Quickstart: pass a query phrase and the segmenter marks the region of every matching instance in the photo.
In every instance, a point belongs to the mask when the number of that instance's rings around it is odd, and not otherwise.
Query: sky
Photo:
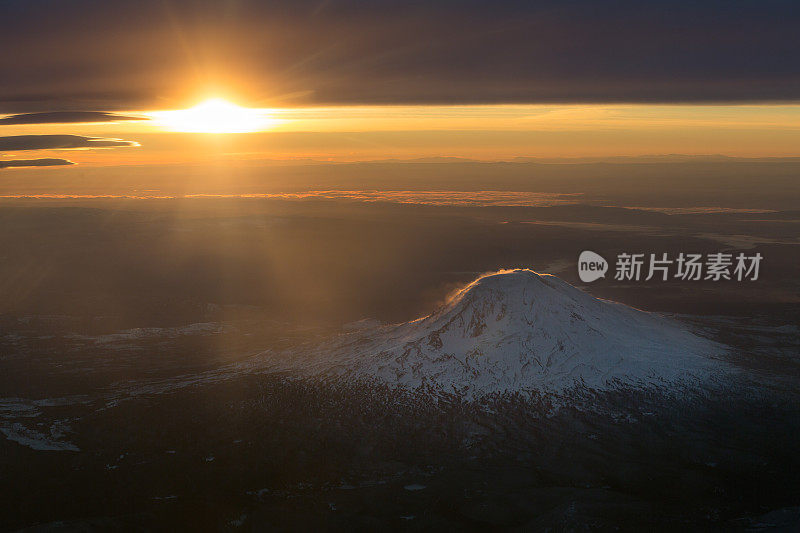
[[[0,56],[0,168],[47,165],[55,171],[71,165],[107,166],[302,159],[337,161],[447,157],[502,160],[524,157],[555,158],[631,156],[649,154],[720,154],[737,157],[797,157],[800,144],[800,12],[793,1],[660,1],[458,2],[187,0],[142,0],[135,2],[83,0],[5,0],[0,3],[0,49],[14,51]],[[223,134],[209,126],[182,128],[164,112],[190,108],[211,98],[222,98],[248,110],[240,121],[254,126]]]

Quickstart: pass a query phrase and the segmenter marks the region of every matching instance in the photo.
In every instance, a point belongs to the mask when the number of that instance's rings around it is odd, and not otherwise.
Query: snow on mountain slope
[[[277,366],[314,375],[373,378],[411,388],[430,386],[459,391],[471,396],[494,392],[528,389],[557,391],[581,382],[590,388],[606,388],[620,381],[642,386],[662,384],[685,379],[702,379],[725,364],[715,358],[726,351],[723,346],[693,334],[680,323],[614,302],[597,299],[554,276],[526,270],[512,270],[486,275],[469,284],[433,314],[405,324],[360,329],[291,355],[285,354],[271,361]]]

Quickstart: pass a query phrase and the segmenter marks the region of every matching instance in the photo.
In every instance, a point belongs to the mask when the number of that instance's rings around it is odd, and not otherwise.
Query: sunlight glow
[[[237,105],[220,98],[211,98],[189,109],[182,110],[153,112],[149,114],[160,124],[170,130],[180,132],[205,133],[243,133],[261,131],[268,129],[282,122],[267,115],[267,110],[246,108]]]

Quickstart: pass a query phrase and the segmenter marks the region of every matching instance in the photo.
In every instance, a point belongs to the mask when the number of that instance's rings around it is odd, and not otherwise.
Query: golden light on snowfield
[[[282,122],[269,116],[267,110],[242,107],[220,98],[211,98],[189,109],[169,111],[160,111],[148,113],[158,124],[167,129],[178,132],[223,134],[221,133],[246,133],[266,130]]]

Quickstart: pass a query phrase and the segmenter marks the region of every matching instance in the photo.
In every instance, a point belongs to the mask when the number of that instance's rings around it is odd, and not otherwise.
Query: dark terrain
[[[161,529],[230,530],[514,529],[571,531],[594,530],[755,530],[800,524],[798,370],[798,211],[675,214],[586,203],[548,207],[444,206],[312,200],[177,199],[173,200],[5,200],[0,209],[0,427],[13,437],[0,441],[0,522],[3,530]],[[430,312],[453,290],[482,272],[517,266],[552,273],[594,295],[673,315],[736,349],[731,356],[740,374],[698,389],[574,391],[568,400],[531,391],[468,402],[449,394],[416,395],[375,384],[353,386],[258,373],[225,376],[217,370],[267,349],[278,349],[339,331],[343,324],[370,317],[384,322],[406,321]],[[616,282],[611,275],[590,285],[580,284],[575,271],[578,253],[588,248],[612,261],[619,252],[760,252],[764,257],[759,281]],[[19,442],[26,436],[65,449],[36,450]]]

